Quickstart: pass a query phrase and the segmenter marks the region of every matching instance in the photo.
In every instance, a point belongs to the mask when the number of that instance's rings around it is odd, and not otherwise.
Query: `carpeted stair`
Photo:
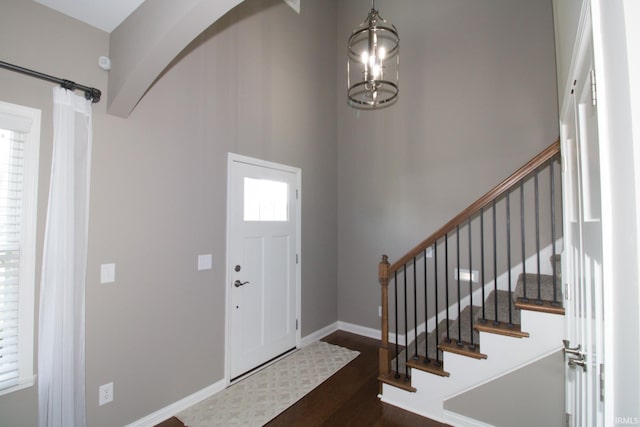
[[[492,291],[486,296],[484,308],[484,319],[482,307],[476,306],[472,309],[468,306],[462,310],[458,319],[449,322],[449,338],[454,345],[459,341],[469,344],[473,332],[473,343],[479,345],[479,331],[470,329],[470,316],[473,315],[474,326],[485,325],[495,325],[496,315],[496,294],[497,296],[497,320],[503,327],[512,328],[519,331],[521,312],[516,303],[525,296],[525,283],[526,285],[526,297],[530,299],[532,306],[538,298],[538,274],[528,273],[526,275],[520,274],[515,289],[509,298],[509,292],[501,290]],[[425,355],[425,339],[427,343],[427,357],[436,361],[436,351],[439,351],[437,360],[442,360],[442,350],[437,350],[436,333],[435,329],[428,334],[422,332],[417,338],[419,359],[415,358],[416,348],[414,340],[391,363],[391,369],[405,376],[405,359],[411,364],[412,360],[423,360]],[[540,274],[540,297],[546,306],[551,306],[554,296],[554,279],[552,275]],[[556,301],[562,301],[560,267],[560,255],[551,256],[550,262],[556,263]],[[447,343],[446,319],[440,321],[438,329],[440,336],[440,343]],[[454,304],[450,309],[450,316],[457,315],[457,308]],[[525,308],[534,309],[536,307],[522,307]],[[459,337],[459,324],[461,336]],[[528,336],[525,332],[522,336]]]

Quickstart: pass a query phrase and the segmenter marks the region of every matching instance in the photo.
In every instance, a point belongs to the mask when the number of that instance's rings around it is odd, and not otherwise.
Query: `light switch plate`
[[[204,270],[208,270],[212,269],[212,254],[206,254],[202,255],[198,255],[198,271]]]
[[[102,284],[111,283],[115,282],[115,264],[111,263],[109,264],[102,264],[101,267],[100,281]]]

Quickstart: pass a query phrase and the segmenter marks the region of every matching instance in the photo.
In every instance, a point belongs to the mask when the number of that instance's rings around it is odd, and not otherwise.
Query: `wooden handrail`
[[[438,240],[451,231],[458,225],[464,222],[479,212],[483,208],[509,190],[509,189],[546,162],[560,153],[560,142],[558,140],[552,144],[537,155],[511,175],[491,190],[477,200],[461,212],[442,227],[386,269],[387,278],[388,277],[407,263],[420,254],[427,248],[434,244]]]

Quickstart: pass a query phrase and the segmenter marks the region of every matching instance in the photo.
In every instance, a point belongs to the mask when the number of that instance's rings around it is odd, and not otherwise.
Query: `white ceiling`
[[[136,9],[145,0],[33,0],[43,5],[84,22],[88,24],[110,33]]]

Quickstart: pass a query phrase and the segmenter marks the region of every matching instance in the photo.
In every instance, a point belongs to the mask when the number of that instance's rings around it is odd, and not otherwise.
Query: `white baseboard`
[[[152,427],[174,416],[180,412],[212,396],[225,389],[227,385],[227,381],[223,378],[215,383],[182,399],[167,406],[125,426],[126,427]],[[301,347],[304,347],[320,339],[341,328],[339,326],[340,322],[335,322],[327,326],[304,337],[301,341]]]
[[[127,425],[126,427],[152,427],[174,416],[178,413],[203,400],[225,389],[227,380],[223,379],[190,395],[159,410],[147,416]]]
[[[381,331],[376,329],[366,327],[341,321],[336,323],[338,324],[338,329],[348,332],[367,337],[380,340],[381,338]]]
[[[445,423],[455,427],[495,427],[494,425],[482,422],[448,410],[444,410],[443,412],[445,420]]]
[[[301,343],[301,348],[305,347],[314,342],[315,342],[339,329],[339,322],[335,322],[302,338]]]

